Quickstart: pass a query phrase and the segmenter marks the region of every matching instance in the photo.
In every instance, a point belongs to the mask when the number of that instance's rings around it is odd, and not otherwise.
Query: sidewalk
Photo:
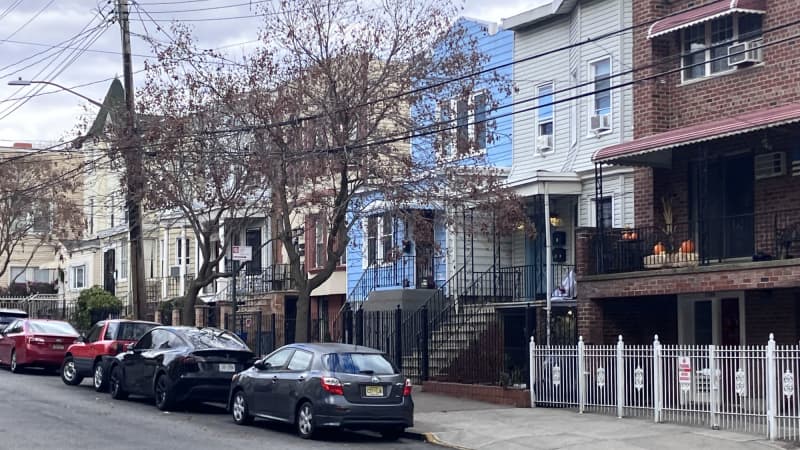
[[[770,442],[761,436],[711,430],[707,428],[654,423],[644,418],[629,418],[623,419],[597,414],[579,414],[572,410],[541,408],[512,408],[426,393],[416,390],[414,394],[415,407],[415,427],[407,431],[431,442],[450,447],[466,449],[501,449],[505,450],[526,449],[613,449],[617,450],[650,449],[746,449],[797,448],[794,444],[780,441]]]

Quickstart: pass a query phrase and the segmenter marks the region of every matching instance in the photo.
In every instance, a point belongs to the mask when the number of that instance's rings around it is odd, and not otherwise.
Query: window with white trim
[[[176,265],[182,265],[182,257],[184,260],[186,265],[190,264],[190,238],[180,238],[180,237],[176,239]]]
[[[553,97],[554,85],[550,82],[536,87],[536,93],[537,100],[536,105],[536,135],[537,137],[536,150],[541,152],[551,150],[553,146],[554,126],[554,120]],[[543,140],[548,140],[549,144]]]
[[[86,265],[80,265],[78,266],[74,266],[70,268],[70,288],[75,290],[82,289],[86,287]]]
[[[394,244],[393,219],[391,215],[387,213],[383,217],[381,243],[382,241],[382,257],[385,261],[391,257]]]
[[[738,14],[734,15],[728,15],[684,29],[681,33],[682,65],[682,75],[683,81],[698,79],[737,69],[728,65],[728,47],[733,44],[739,42],[753,41],[761,38],[763,17],[759,14]]]
[[[468,154],[473,149],[477,151],[484,150],[488,144],[489,104],[488,91],[482,90],[466,97],[456,98],[443,101],[438,104],[438,116],[440,132],[438,138],[438,147],[441,157],[451,158],[458,154]]]
[[[485,149],[487,145],[487,123],[486,123],[488,116],[488,100],[486,92],[479,92],[473,96],[474,112],[474,132],[475,146],[477,150]]]
[[[326,251],[325,242],[325,229],[323,219],[318,217],[315,221],[315,225],[314,229],[315,235],[315,244],[314,267],[318,268],[323,266],[325,262],[325,255]]]
[[[119,259],[120,257],[118,277],[120,280],[124,280],[128,278],[128,249],[129,247],[127,242],[122,242],[119,251]]]
[[[378,216],[372,216],[367,218],[366,235],[366,253],[367,257],[366,260],[367,266],[371,266],[377,263],[378,257],[377,253],[378,249],[377,243],[378,241]]]
[[[591,107],[592,115],[596,116],[611,115],[612,111],[612,93],[609,89],[611,86],[611,58],[607,58],[590,63],[591,73],[591,78],[593,81],[593,89],[594,93],[591,99]]]

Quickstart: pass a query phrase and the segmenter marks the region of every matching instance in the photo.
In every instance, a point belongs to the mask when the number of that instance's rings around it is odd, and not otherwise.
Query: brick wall
[[[797,344],[800,334],[798,330],[798,316],[800,312],[798,305],[800,298],[800,290],[777,289],[773,290],[752,291],[746,293],[745,302],[745,335],[747,344],[765,344],[771,332],[778,344]]]
[[[602,340],[601,344],[614,344],[618,339],[621,334],[626,345],[651,345],[657,333],[662,344],[677,344],[677,303],[676,296],[652,296],[633,299],[608,299],[596,302],[603,309]]]
[[[800,260],[784,260],[768,262],[716,265],[693,268],[669,269],[650,271],[631,274],[585,277],[579,281],[579,318],[581,301],[593,299],[647,296],[654,295],[685,294],[724,291],[788,288],[800,287]]]

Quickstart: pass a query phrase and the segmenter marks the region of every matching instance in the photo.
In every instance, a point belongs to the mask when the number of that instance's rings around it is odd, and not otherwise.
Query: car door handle
[[[273,383],[277,383],[278,379],[278,377],[277,376],[273,376],[272,381]]]
[[[305,380],[305,376],[301,375],[297,378],[298,383],[299,382],[303,382]]]

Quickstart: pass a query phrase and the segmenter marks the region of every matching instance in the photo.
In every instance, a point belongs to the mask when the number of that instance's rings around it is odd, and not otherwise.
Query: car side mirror
[[[85,342],[86,338],[85,334],[83,333],[81,333],[76,340],[76,342],[83,343]]]
[[[271,364],[262,360],[259,360],[254,363],[254,367],[259,370],[265,371],[271,369]]]
[[[134,350],[135,344],[131,343],[126,345],[126,351],[131,352],[135,351]]]

